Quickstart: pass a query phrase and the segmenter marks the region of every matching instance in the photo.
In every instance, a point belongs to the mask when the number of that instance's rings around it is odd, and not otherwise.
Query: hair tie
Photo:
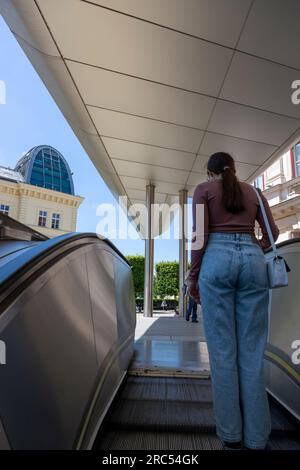
[[[230,167],[229,166],[224,166],[223,171],[223,173],[226,169],[230,169]]]

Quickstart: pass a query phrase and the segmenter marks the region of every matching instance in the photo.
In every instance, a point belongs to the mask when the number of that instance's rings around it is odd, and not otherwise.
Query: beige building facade
[[[265,196],[268,200],[273,214],[280,231],[278,242],[296,237],[300,237],[300,142],[284,154],[261,175],[254,181],[254,185],[260,188]]]
[[[83,200],[82,197],[59,190],[65,187],[57,185],[55,190],[50,187],[50,184],[57,183],[56,178],[50,171],[46,173],[48,180],[48,187],[38,186],[39,180],[26,181],[26,171],[22,173],[15,169],[0,167],[0,211],[38,231],[51,238],[60,235],[74,231],[76,231],[77,215],[78,209]],[[46,169],[44,159],[42,158],[43,165],[39,166],[43,171]],[[59,173],[64,175],[58,163]],[[41,175],[44,172],[36,173]],[[33,177],[35,173],[32,170]],[[53,163],[57,163],[54,159]]]

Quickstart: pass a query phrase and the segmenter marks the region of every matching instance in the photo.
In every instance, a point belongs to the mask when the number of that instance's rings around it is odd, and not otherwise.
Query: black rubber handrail
[[[0,293],[10,280],[18,274],[16,273],[23,273],[25,270],[30,269],[36,264],[41,261],[47,256],[57,250],[67,245],[86,238],[87,239],[100,240],[104,242],[109,246],[129,265],[129,263],[125,256],[118,250],[112,242],[107,239],[101,237],[94,233],[78,233],[74,232],[47,240],[35,245],[30,249],[26,250],[23,255],[8,262],[0,271]]]
[[[282,248],[282,247],[290,245],[295,243],[300,242],[300,237],[295,237],[281,242],[277,244],[276,245],[277,248]],[[271,246],[264,252],[267,253],[273,250]]]

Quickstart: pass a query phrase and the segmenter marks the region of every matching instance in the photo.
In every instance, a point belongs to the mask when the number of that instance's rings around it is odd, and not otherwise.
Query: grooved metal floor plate
[[[199,307],[198,318],[198,323],[187,322],[184,318],[173,313],[154,313],[152,317],[144,317],[140,314],[137,315],[137,321],[135,335],[135,350],[133,359],[129,369],[129,374],[133,375],[191,377],[209,377],[210,373],[209,359],[203,331],[202,316]]]
[[[172,341],[164,339],[150,338],[146,336],[135,343],[135,350],[133,359],[129,369],[129,374],[134,375],[152,375],[184,377],[209,377],[210,373],[209,358],[206,343],[202,341],[177,339]]]

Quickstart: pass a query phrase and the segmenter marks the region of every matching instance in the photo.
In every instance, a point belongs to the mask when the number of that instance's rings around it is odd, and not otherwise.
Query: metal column
[[[154,204],[155,186],[151,184],[146,186],[146,203],[147,211],[145,247],[145,267],[144,290],[144,317],[153,317],[153,288],[154,248],[153,225],[153,215],[152,204]]]
[[[182,289],[184,282],[188,264],[188,254],[186,249],[187,235],[187,210],[188,192],[185,188],[179,191],[180,218],[179,219],[179,311],[180,315],[184,316],[186,309],[186,298],[183,294]]]

